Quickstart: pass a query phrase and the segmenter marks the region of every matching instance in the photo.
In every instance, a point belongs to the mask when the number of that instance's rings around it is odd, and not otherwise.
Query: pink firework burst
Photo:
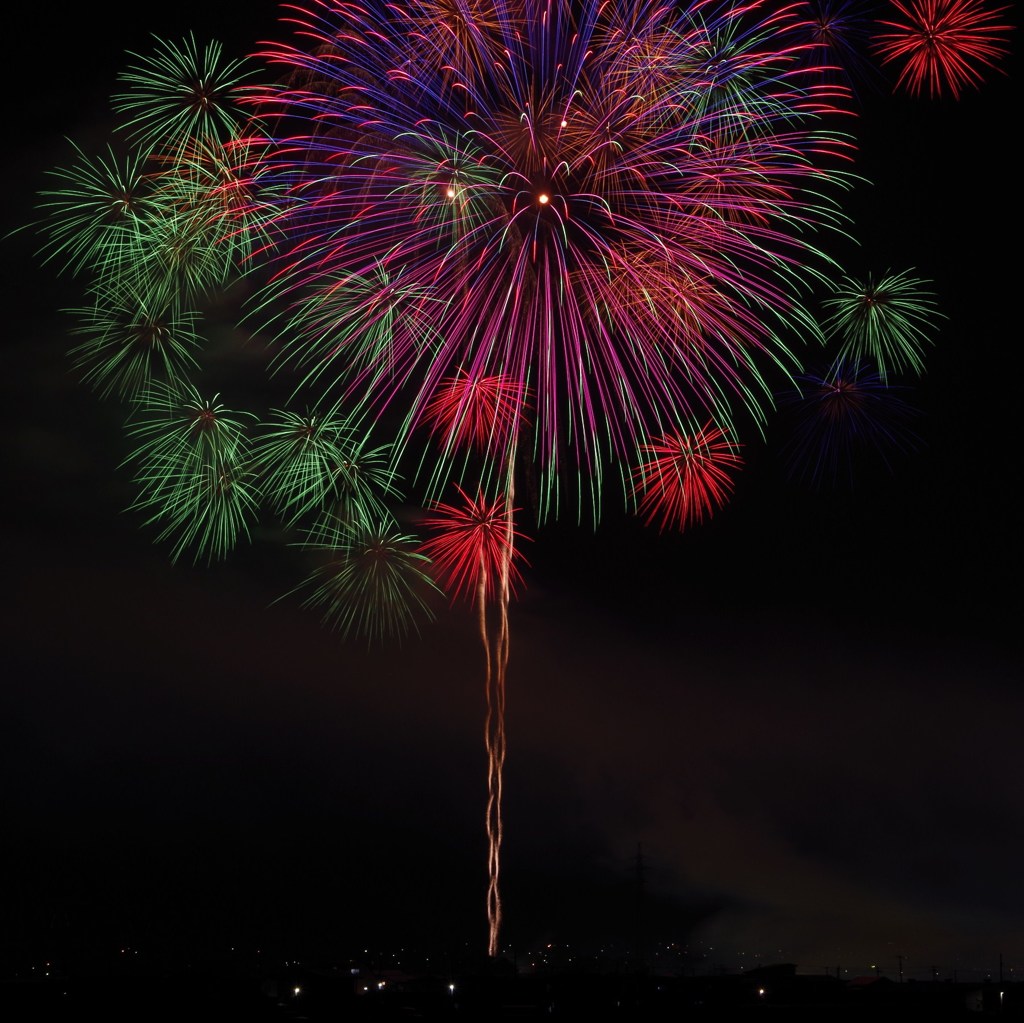
[[[902,20],[880,20],[888,30],[876,36],[875,47],[884,64],[903,64],[895,88],[906,88],[911,95],[916,96],[926,91],[934,98],[947,93],[958,99],[964,87],[978,87],[982,84],[984,68],[1002,70],[997,62],[1009,52],[1006,38],[1012,26],[1000,19],[1008,7],[992,8],[978,0],[892,0]]]
[[[513,517],[515,511],[503,495],[491,500],[480,494],[473,500],[460,488],[456,487],[464,502],[459,506],[440,503],[433,506],[433,513],[423,525],[435,534],[423,543],[422,551],[431,559],[438,580],[452,596],[453,601],[462,598],[481,603],[498,596],[505,585],[512,591],[523,582],[515,561],[523,559],[516,542],[521,536],[514,530]]]
[[[694,434],[667,435],[641,449],[649,457],[634,473],[634,495],[640,497],[639,512],[647,524],[660,519],[660,529],[675,528],[682,530],[709,517],[730,498],[734,487],[733,474],[744,464],[737,445],[721,428],[709,423]]]

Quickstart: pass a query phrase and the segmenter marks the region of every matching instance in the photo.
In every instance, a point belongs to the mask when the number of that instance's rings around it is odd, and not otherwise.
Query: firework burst
[[[634,492],[639,499],[638,511],[648,525],[658,520],[661,529],[674,528],[681,530],[700,523],[728,501],[734,488],[734,475],[742,467],[743,461],[735,441],[720,428],[710,423],[699,430],[686,434],[666,436],[645,445],[642,450],[646,461],[634,472]]]
[[[104,398],[114,393],[120,398],[139,399],[154,381],[175,382],[197,367],[196,355],[204,342],[198,330],[200,315],[197,311],[182,309],[177,290],[156,283],[141,293],[132,286],[138,282],[120,283],[110,278],[93,293],[94,302],[89,306],[72,312],[78,320],[73,332],[86,338],[70,351],[75,365],[84,380]]]
[[[288,410],[274,410],[268,420],[261,424],[259,437],[253,447],[253,458],[273,511],[289,527],[312,516],[318,519],[324,515],[350,525],[367,527],[390,519],[384,501],[397,496],[394,476],[388,467],[389,456],[386,448],[370,448],[354,434],[347,421],[335,412],[299,414]],[[327,530],[333,535],[337,532],[332,524]]]
[[[453,600],[466,599],[478,606],[493,601],[504,584],[513,592],[523,582],[515,562],[522,557],[515,540],[523,538],[513,529],[514,510],[503,496],[491,500],[480,494],[474,499],[456,487],[462,499],[460,506],[437,502],[423,527],[435,534],[424,543],[424,553],[429,557],[442,584]]]
[[[788,432],[779,449],[791,478],[806,482],[815,487],[854,482],[856,465],[866,457],[876,458],[891,470],[896,456],[910,453],[920,445],[913,426],[920,413],[906,399],[908,388],[887,384],[869,364],[840,362],[821,372],[807,372],[797,377],[798,388],[781,396],[780,401],[783,422]]]
[[[849,87],[853,94],[866,87],[869,92],[879,91],[884,83],[884,77],[871,53],[874,25],[873,13],[875,6],[873,0],[806,0],[799,6],[800,18],[798,33],[809,43],[806,58],[811,65],[821,68],[823,75]]]
[[[1012,27],[1003,19],[1008,7],[991,7],[983,0],[891,0],[896,14],[879,22],[886,29],[875,36],[875,48],[884,65],[894,64],[901,67],[895,88],[904,88],[914,97],[927,91],[932,97],[948,94],[958,99],[964,89],[981,87],[986,70],[1001,70],[1001,61],[1009,52],[1007,38]]]
[[[127,431],[137,446],[128,460],[135,464],[139,496],[132,508],[148,514],[147,524],[160,526],[158,540],[172,543],[172,559],[177,560],[186,550],[193,549],[196,558],[219,559],[236,546],[241,536],[248,536],[257,518],[260,496],[257,481],[251,467],[250,414],[231,411],[219,402],[219,395],[207,400],[189,383],[170,384],[155,381],[140,401]]]
[[[251,113],[243,105],[248,82],[259,70],[251,61],[225,59],[221,42],[211,41],[201,47],[191,34],[178,43],[154,37],[154,50],[146,55],[129,54],[136,62],[120,74],[118,79],[124,88],[113,96],[112,107],[121,117],[121,128],[134,145],[143,151],[172,150],[189,146],[198,138],[228,142],[251,128]]]
[[[877,278],[870,274],[862,280],[844,276],[833,288],[833,294],[822,302],[827,314],[824,326],[827,337],[838,345],[837,361],[849,365],[867,362],[875,364],[883,382],[893,375],[908,371],[918,376],[924,372],[926,351],[933,342],[935,323],[941,317],[930,282],[906,272],[886,273]]]
[[[374,525],[332,518],[322,521],[302,546],[318,555],[320,562],[302,586],[311,588],[302,605],[319,610],[324,623],[345,637],[360,636],[369,642],[400,641],[418,630],[418,620],[434,617],[428,598],[438,590],[429,573],[429,559],[420,551],[417,539],[401,532],[388,523]]]
[[[278,270],[274,299],[293,310],[279,330],[288,360],[357,415],[376,420],[394,405],[404,410],[396,454],[444,406],[459,375],[502,380],[533,395],[530,424],[508,422],[506,445],[527,435],[540,481],[538,519],[560,513],[563,491],[576,493],[570,508],[599,507],[605,477],[631,461],[648,437],[680,431],[697,416],[727,425],[739,411],[760,421],[772,391],[764,375],[796,369],[794,349],[817,332],[796,296],[828,262],[807,239],[843,220],[828,192],[841,190],[848,141],[822,126],[821,115],[835,112],[837,90],[800,64],[792,32],[797,18],[768,5],[699,4],[680,13],[653,3],[600,5],[519,1],[492,5],[411,3],[400,13],[386,4],[316,4],[293,12],[301,43],[267,47],[261,55],[290,81],[267,95],[259,110],[294,131],[281,139],[276,174],[294,200],[276,225],[292,239]],[[345,280],[364,282],[375,292],[347,302],[336,293]],[[387,318],[386,336],[367,343],[381,317],[398,300],[403,315]],[[436,473],[430,497],[437,498],[447,481]],[[621,492],[629,499],[630,479],[620,471]]]
[[[147,158],[134,153],[121,155],[108,145],[106,156],[89,156],[73,143],[76,159],[70,166],[54,168],[50,173],[54,186],[41,191],[41,230],[47,236],[39,251],[44,261],[62,260],[60,270],[75,274],[96,274],[96,269],[113,264],[117,267],[131,266],[136,253],[144,250],[145,222],[151,211],[151,186],[146,175]]]

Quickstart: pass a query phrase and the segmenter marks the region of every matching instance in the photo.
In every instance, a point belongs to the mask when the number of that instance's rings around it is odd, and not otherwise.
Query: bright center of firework
[[[450,199],[454,199],[456,195],[456,190],[454,186],[449,186],[446,191],[446,196]]]
[[[546,193],[543,192],[538,195],[537,200],[540,205],[546,205],[550,200],[550,196]]]

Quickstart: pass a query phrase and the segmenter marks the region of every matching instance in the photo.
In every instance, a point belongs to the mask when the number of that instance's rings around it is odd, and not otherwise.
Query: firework
[[[697,521],[725,497],[736,456],[734,419],[763,423],[776,380],[799,370],[798,348],[824,339],[798,296],[832,267],[812,239],[844,222],[836,200],[846,185],[850,140],[825,126],[847,95],[808,59],[797,10],[766,4],[698,3],[678,10],[651,2],[602,4],[519,0],[346,4],[325,1],[289,9],[299,42],[267,45],[260,55],[283,80],[257,107],[264,122],[283,126],[266,180],[286,199],[272,228],[285,242],[254,312],[277,343],[276,368],[319,405],[342,408],[353,427],[386,430],[396,464],[409,458],[438,532],[423,548],[451,592],[475,600],[486,657],[490,951],[495,955],[502,907],[498,890],[509,593],[518,581],[512,505],[517,473],[530,476],[531,513],[539,523],[566,513],[600,518],[607,481],[617,478],[620,501],[631,508],[637,495],[627,467],[663,445],[690,467],[678,501],[654,462],[644,465],[642,511],[681,524]],[[706,423],[687,459],[678,447],[694,422]],[[451,484],[464,496],[462,508],[440,503]]]
[[[72,143],[77,160],[69,166],[56,168],[50,172],[55,187],[42,190],[40,230],[47,236],[39,251],[43,261],[62,260],[60,270],[74,274],[95,274],[97,267],[112,265],[118,268],[131,266],[137,253],[144,250],[145,222],[150,211],[152,187],[146,176],[146,157],[135,153],[121,155],[108,145],[106,156],[90,156]]]
[[[856,463],[866,457],[875,457],[891,470],[895,456],[909,454],[920,444],[913,427],[919,412],[906,400],[907,388],[886,383],[869,364],[840,362],[823,371],[803,373],[797,379],[798,388],[780,397],[783,424],[788,431],[779,450],[791,478],[807,482],[816,487],[854,481]]]
[[[177,560],[187,549],[193,549],[196,561],[205,556],[208,561],[221,558],[249,534],[258,512],[259,492],[251,461],[249,430],[254,416],[229,410],[219,402],[219,395],[207,400],[188,382],[175,386],[155,381],[139,403],[127,432],[136,446],[129,460],[136,465],[135,481],[140,493],[132,508],[149,514],[145,524],[160,526],[158,541],[172,543],[172,560]]]
[[[275,514],[289,527],[302,521],[327,515],[327,534],[337,537],[336,520],[350,527],[367,529],[389,519],[384,500],[397,497],[387,448],[369,448],[354,433],[345,419],[335,412],[299,414],[288,410],[274,410],[269,419],[259,427],[260,434],[253,446],[253,461],[257,467],[264,491]]]
[[[881,89],[884,78],[877,64],[871,57],[874,23],[872,15],[875,4],[870,0],[807,0],[800,7],[799,36],[808,42],[806,60],[813,66],[819,67],[825,77],[847,87],[855,94],[864,86],[873,93]]]
[[[507,450],[508,437],[523,421],[524,388],[517,380],[502,376],[495,376],[475,379],[463,371],[457,376],[443,383],[438,392],[438,397],[424,412],[425,420],[435,422],[435,432],[440,434],[443,447],[447,450],[472,447],[485,453],[493,446],[502,451]]]
[[[828,262],[808,240],[817,228],[842,222],[828,186],[840,192],[848,141],[824,128],[819,115],[835,110],[835,90],[798,65],[793,16],[765,5],[700,4],[681,13],[653,4],[538,4],[527,0],[487,6],[487,18],[473,4],[348,5],[324,3],[293,12],[301,43],[269,45],[261,55],[290,83],[268,92],[261,110],[297,130],[281,140],[275,172],[294,200],[276,224],[291,240],[279,266],[274,297],[292,311],[278,330],[289,362],[356,415],[372,421],[397,408],[401,418],[396,453],[445,404],[453,382],[466,372],[475,380],[501,379],[533,394],[529,425],[508,423],[506,444],[528,435],[540,483],[539,520],[564,510],[563,492],[577,494],[570,508],[599,507],[606,477],[632,461],[646,438],[683,430],[697,416],[726,426],[736,413],[761,419],[772,390],[764,375],[796,369],[794,350],[817,330],[794,296]],[[428,496],[436,499],[448,480],[442,471]],[[630,480],[620,472],[622,494],[629,501]],[[507,453],[491,452],[508,467]]]
[[[324,623],[344,636],[361,636],[368,641],[399,641],[418,630],[418,619],[434,617],[428,599],[437,589],[429,573],[429,559],[420,551],[416,538],[399,532],[389,521],[379,525],[349,522],[333,517],[321,523],[302,546],[317,553],[321,561],[303,585],[312,588],[302,606],[319,609]]]
[[[190,34],[179,43],[154,37],[154,50],[146,55],[128,54],[137,61],[117,77],[125,88],[113,96],[112,107],[121,117],[121,129],[140,151],[173,150],[192,145],[196,138],[227,143],[251,128],[252,114],[243,106],[248,82],[259,70],[250,60],[225,60],[222,43],[211,41],[201,48]]]
[[[895,64],[901,67],[895,88],[904,88],[914,97],[927,91],[933,98],[949,93],[956,99],[966,87],[978,88],[983,82],[983,73],[990,69],[1001,70],[1000,62],[1009,52],[1007,37],[1012,27],[1002,18],[1009,8],[991,6],[980,0],[891,0],[896,14],[879,22],[887,30],[876,34],[875,48],[885,65]]]
[[[134,256],[139,270],[157,278],[170,278],[182,294],[202,298],[217,294],[248,269],[253,252],[273,246],[268,224],[278,212],[272,193],[260,181],[262,160],[268,143],[254,136],[239,137],[226,144],[198,140],[181,146],[172,153],[160,152],[152,155],[155,208],[159,214],[150,219],[143,247]]]
[[[932,344],[935,322],[942,317],[929,282],[908,272],[886,273],[876,279],[870,274],[864,279],[844,277],[834,286],[832,296],[824,300],[823,305],[828,314],[824,326],[827,337],[838,345],[837,361],[850,365],[865,361],[875,365],[883,383],[894,374],[910,372],[916,375],[923,373],[926,349]]]
[[[71,351],[75,366],[84,381],[104,397],[114,394],[122,398],[139,399],[155,380],[173,382],[186,379],[188,372],[197,368],[196,355],[204,343],[199,328],[200,313],[182,308],[177,290],[158,282],[140,294],[136,287],[137,279],[123,284],[108,278],[93,294],[94,301],[90,306],[71,311],[78,322],[73,332],[86,338]]]
[[[733,476],[744,464],[736,443],[720,428],[709,423],[699,430],[691,433],[663,437],[644,446],[642,450],[647,459],[634,474],[634,490],[639,498],[638,511],[648,525],[660,519],[660,529],[673,528],[681,530],[701,522],[729,500],[734,487]]]
[[[447,592],[455,599],[467,599],[477,605],[488,603],[495,598],[503,577],[508,576],[507,584],[513,591],[522,581],[514,562],[522,556],[516,546],[512,522],[515,510],[509,507],[504,496],[490,501],[480,493],[474,500],[457,487],[463,500],[462,505],[436,504],[423,526],[436,534],[424,544],[424,553],[428,555]]]
[[[136,60],[115,103],[130,141],[144,151],[138,164],[89,164],[63,181],[47,255],[93,273],[99,302],[115,279],[153,305],[165,288],[179,317],[267,257],[268,280],[247,310],[275,351],[271,367],[306,413],[277,409],[261,424],[201,396],[169,362],[118,370],[97,313],[89,356],[96,381],[131,398],[139,502],[178,556],[188,547],[215,558],[248,534],[261,500],[319,559],[307,601],[341,632],[401,638],[428,607],[423,584],[427,561],[453,597],[474,603],[486,658],[490,953],[496,955],[502,911],[499,887],[510,595],[521,582],[516,481],[529,478],[530,512],[537,524],[567,514],[599,521],[609,488],[628,509],[680,529],[700,522],[728,497],[739,461],[739,423],[762,429],[778,383],[799,372],[802,347],[826,339],[803,299],[835,270],[817,239],[844,229],[840,197],[850,183],[851,141],[834,129],[849,97],[812,55],[799,5],[703,0],[688,5],[560,0],[412,0],[408,5],[309,0],[288,11],[297,42],[264,45],[260,54],[280,83],[251,90],[247,67],[225,62],[218,46],[160,44],[153,58]],[[387,513],[406,467],[434,535],[419,549]],[[463,504],[441,502],[454,486]]]

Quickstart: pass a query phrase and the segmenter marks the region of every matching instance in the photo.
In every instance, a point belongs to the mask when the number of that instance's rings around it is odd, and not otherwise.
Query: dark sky
[[[895,975],[899,956],[910,975],[1024,968],[1024,765],[1021,758],[1018,323],[1019,162],[1013,154],[1020,91],[1010,69],[958,101],[874,96],[859,126],[858,171],[873,182],[850,197],[865,270],[912,269],[934,281],[945,320],[911,399],[922,410],[920,451],[888,472],[868,469],[853,491],[815,493],[785,480],[769,448],[752,447],[733,502],[700,530],[664,537],[630,523],[548,529],[529,545],[525,589],[512,608],[504,876],[507,944],[520,954],[545,942],[629,944],[636,936],[637,852],[642,849],[645,935],[686,946],[690,963],[738,968],[766,961]],[[215,569],[172,564],[131,515],[119,411],[79,386],[70,372],[67,306],[78,303],[75,285],[38,264],[30,234],[4,240],[3,551],[6,603],[0,711],[5,953],[10,959],[136,948],[263,946],[315,953],[360,945],[486,948],[482,658],[468,611],[445,611],[420,640],[380,651],[343,643],[293,602],[271,604],[298,580],[290,553],[264,538]],[[275,29],[276,5],[186,4],[122,19],[114,5],[61,15],[22,10],[3,192],[5,231],[27,222],[45,170],[69,159],[68,136],[88,151],[106,144],[106,103],[127,50],[147,50],[147,36],[221,38],[239,56]]]

